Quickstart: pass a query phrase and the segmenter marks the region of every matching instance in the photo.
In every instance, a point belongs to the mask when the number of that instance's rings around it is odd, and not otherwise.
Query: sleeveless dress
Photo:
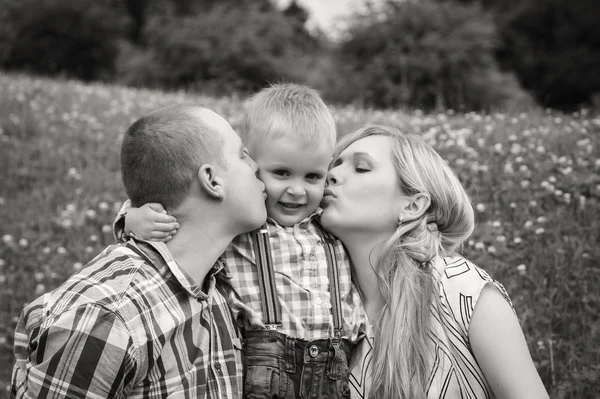
[[[468,335],[469,324],[482,289],[486,284],[491,283],[498,289],[512,307],[510,300],[503,286],[492,278],[482,269],[462,257],[444,258],[433,259],[433,272],[438,280],[439,294],[439,303],[433,302],[430,308],[430,329],[428,334],[429,354],[429,374],[426,387],[427,399],[475,399],[494,398],[493,393],[475,359],[470,347]],[[374,340],[373,330],[367,332],[367,338],[363,339],[356,351],[350,378],[352,399],[375,398],[370,395],[370,370],[373,362],[372,351]]]

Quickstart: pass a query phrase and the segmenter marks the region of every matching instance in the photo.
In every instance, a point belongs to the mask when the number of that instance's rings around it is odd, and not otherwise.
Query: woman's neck
[[[379,281],[376,271],[377,265],[382,254],[383,247],[389,235],[374,236],[358,235],[353,235],[342,240],[348,252],[351,262],[356,281],[361,291],[363,304],[369,318],[372,322],[377,319],[382,309],[386,302],[380,290]]]

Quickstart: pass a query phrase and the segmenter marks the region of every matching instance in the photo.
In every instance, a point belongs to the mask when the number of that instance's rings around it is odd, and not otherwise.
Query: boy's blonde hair
[[[305,145],[316,144],[325,144],[333,151],[336,140],[336,126],[333,116],[317,91],[307,86],[286,83],[284,84],[275,84],[258,92],[249,99],[246,105],[245,129],[241,136],[245,144],[252,150],[253,143],[259,143],[265,140],[289,136],[301,139]]]

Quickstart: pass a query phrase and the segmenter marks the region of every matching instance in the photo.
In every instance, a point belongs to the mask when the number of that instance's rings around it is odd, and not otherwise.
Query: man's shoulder
[[[23,312],[30,327],[38,326],[75,309],[86,307],[101,307],[127,320],[129,312],[139,304],[135,302],[144,302],[139,300],[140,283],[150,280],[158,275],[158,270],[139,253],[125,245],[115,245],[108,247],[87,264],[82,270],[72,275],[62,284],[55,289],[41,296],[28,305]]]

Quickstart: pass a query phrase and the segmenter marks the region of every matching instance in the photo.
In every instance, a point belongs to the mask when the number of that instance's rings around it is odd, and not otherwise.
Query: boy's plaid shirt
[[[283,227],[269,217],[267,221],[277,292],[282,312],[282,326],[277,330],[292,337],[310,340],[334,337],[334,326],[330,299],[328,269],[325,250],[318,233],[315,219],[320,213],[320,209],[301,222],[291,227]],[[233,304],[234,313],[238,314],[242,308],[250,314],[251,324],[259,325],[262,317],[258,270],[256,264],[251,234],[244,234],[237,237],[227,249],[223,256],[232,277],[231,284],[239,295],[240,303]],[[343,337],[355,342],[361,332],[365,329],[367,318],[358,292],[352,283],[349,259],[341,241],[336,240],[334,246],[339,273],[343,322]]]
[[[221,261],[216,264],[206,278],[207,294],[175,263],[164,244],[132,240],[125,245],[108,247],[87,266],[55,290],[40,297],[25,308],[18,323],[15,335],[15,363],[11,388],[12,396],[18,398],[42,397],[63,398],[162,398],[166,397],[199,398],[241,398],[242,384],[241,346],[226,298],[231,293]]]

